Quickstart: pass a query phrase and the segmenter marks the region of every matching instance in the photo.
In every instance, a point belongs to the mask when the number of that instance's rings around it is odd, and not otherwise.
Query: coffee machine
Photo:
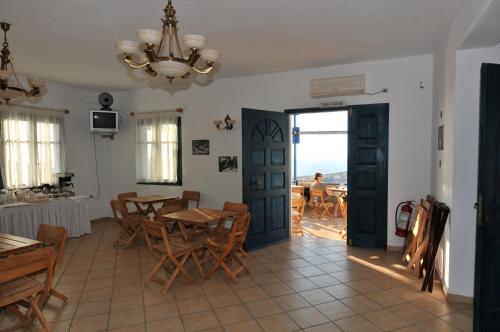
[[[73,196],[75,195],[74,186],[72,182],[72,177],[74,177],[74,173],[66,172],[63,172],[54,174],[58,179],[59,191],[60,194],[64,196]]]

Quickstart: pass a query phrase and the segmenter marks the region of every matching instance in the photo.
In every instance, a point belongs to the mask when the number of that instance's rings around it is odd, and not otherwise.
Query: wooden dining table
[[[171,200],[179,198],[175,196],[159,195],[148,195],[144,196],[131,197],[127,198],[124,201],[129,202],[136,203],[138,210],[145,215],[147,215],[152,212],[157,217],[157,212],[154,206],[154,204],[160,203],[164,203],[166,201]],[[146,207],[142,209],[141,205]]]
[[[5,233],[0,233],[0,258],[2,258],[14,254],[18,254],[41,247],[42,246],[42,242],[35,240],[14,235]]]
[[[190,235],[185,225],[190,225],[194,226],[194,229],[207,228],[209,223],[212,222],[217,221],[236,216],[239,212],[233,211],[212,209],[210,208],[193,208],[195,209],[184,210],[172,213],[167,214],[162,216],[166,221],[172,221],[177,223],[183,236],[184,240],[191,240],[196,233],[194,230]]]

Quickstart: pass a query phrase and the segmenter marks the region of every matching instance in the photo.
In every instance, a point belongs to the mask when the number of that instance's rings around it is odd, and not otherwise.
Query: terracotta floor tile
[[[435,319],[418,323],[416,326],[424,331],[429,332],[462,332],[463,330],[439,318]]]
[[[360,294],[353,289],[343,284],[339,284],[341,285],[335,285],[322,288],[324,290],[331,295],[338,299],[343,299],[356,296]]]
[[[145,318],[146,322],[149,322],[179,316],[179,313],[175,302],[165,302],[167,303],[162,303],[150,306],[145,307]]]
[[[112,312],[110,315],[108,328],[110,329],[143,323],[145,322],[144,315],[144,308],[135,308],[137,309],[125,310],[116,312]]]
[[[450,314],[443,316],[440,318],[457,327],[458,327],[464,331],[472,331],[473,329],[473,316],[472,309],[468,309],[462,311],[450,313]]]
[[[413,324],[423,321],[430,320],[436,317],[423,310],[414,304],[412,303],[404,303],[406,304],[397,305],[387,308],[387,309]]]
[[[262,331],[262,330],[259,324],[254,320],[250,320],[248,321],[242,322],[230,325],[225,326],[224,329],[227,332],[255,332]]]
[[[271,315],[279,313],[283,311],[277,303],[271,299],[263,299],[265,300],[261,300],[254,302],[246,303],[245,305],[246,307],[254,317],[261,317],[269,315]]]
[[[111,312],[119,311],[141,307],[143,307],[143,299],[142,294],[138,294],[140,295],[134,295],[116,298],[113,298],[111,302]]]
[[[180,318],[176,317],[177,318],[173,318],[149,322],[146,324],[147,330],[149,332],[184,332],[184,327],[182,322]],[[166,328],[168,325],[168,331]]]
[[[269,332],[287,332],[296,331],[300,329],[300,328],[286,313],[279,314],[260,318],[259,317],[258,321],[264,331]]]
[[[236,289],[235,291],[237,295],[243,303],[256,301],[268,298],[268,296],[260,287],[256,286],[255,287],[251,287],[242,289]]]
[[[69,304],[63,304],[56,306],[47,306],[43,309],[43,313],[45,317],[48,322],[54,322],[72,319],[77,308],[76,304],[73,305]]]
[[[182,316],[182,320],[186,331],[190,332],[191,331],[197,331],[221,326],[214,312],[212,310],[203,312],[192,314]]]
[[[344,332],[377,332],[382,331],[370,322],[362,317],[360,316],[355,316],[339,320],[334,323],[339,326]]]
[[[205,297],[204,297],[192,299],[187,300],[177,301],[178,308],[181,315],[189,314],[199,312],[206,311],[210,309],[210,305]]]
[[[70,332],[88,332],[105,330],[108,325],[108,314],[104,314],[100,315],[75,319],[74,319],[71,325]]]
[[[298,294],[291,294],[287,295],[274,298],[273,299],[283,310],[288,311],[289,311],[306,307],[310,306],[310,303],[308,302]]]
[[[122,327],[117,328],[108,330],[110,332],[144,332],[146,331],[146,327],[145,324],[137,324],[139,325],[134,325]]]
[[[329,322],[328,318],[323,315],[320,311],[313,307],[309,307],[300,309],[288,312],[288,315],[302,328],[307,328],[313,326],[318,325]]]
[[[308,279],[304,278],[300,279],[298,279],[292,280],[287,282],[288,286],[289,286],[297,292],[299,292],[313,289],[318,288],[318,286]]]
[[[313,282],[315,284],[320,287],[327,287],[329,286],[341,284],[342,283],[330,275],[326,275],[327,274],[324,275],[309,277],[309,280]]]
[[[254,319],[244,305],[238,304],[240,305],[228,306],[230,307],[219,308],[214,310],[220,322],[224,325],[229,325],[246,321]]]
[[[308,332],[342,332],[342,330],[337,326],[333,323],[325,323],[327,324],[318,325],[313,327],[307,328],[303,331]]]
[[[361,315],[365,318],[371,322],[379,328],[385,331],[389,331],[405,327],[410,325],[410,323],[393,313],[385,309],[374,311]]]
[[[281,283],[277,283],[265,286],[262,286],[262,288],[267,295],[271,297],[283,296],[284,295],[291,294],[295,293],[295,291],[284,283],[282,281]]]
[[[100,314],[108,313],[110,310],[110,304],[111,304],[109,300],[104,300],[106,301],[100,301],[88,303],[83,303],[79,304],[76,310],[75,316],[73,317],[78,318],[89,316],[94,316]]]
[[[321,289],[312,289],[314,290],[303,291],[305,292],[300,292],[299,294],[312,305],[314,305],[335,301],[336,299],[325,291]]]
[[[315,308],[319,310],[325,316],[332,321],[334,321],[356,315],[356,312],[341,302],[339,301],[333,301],[335,302],[326,303],[315,306]]]
[[[384,307],[392,306],[402,304],[406,302],[405,300],[386,290],[382,291],[376,292],[366,294],[367,297]]]
[[[208,301],[213,308],[217,308],[230,306],[231,305],[240,304],[241,302],[237,296],[232,292],[230,293],[223,294],[217,295],[213,295],[207,296]]]

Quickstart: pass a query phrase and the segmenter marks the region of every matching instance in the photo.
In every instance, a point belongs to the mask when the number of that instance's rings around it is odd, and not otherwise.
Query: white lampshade
[[[11,72],[7,70],[0,70],[0,78],[1,80],[5,80],[9,79],[10,75],[11,77]]]
[[[133,54],[138,52],[139,48],[139,44],[136,42],[134,41],[123,40],[115,42],[116,48],[121,52],[127,54]]]
[[[28,82],[31,86],[40,88],[45,86],[46,85],[46,81],[42,79],[36,78],[27,78]]]
[[[200,55],[203,60],[210,62],[214,62],[218,59],[219,55],[219,53],[217,50],[211,49],[203,49],[202,51],[201,49]]]
[[[199,49],[203,48],[204,45],[206,40],[206,37],[202,35],[190,34],[183,36],[183,40],[187,47],[191,48],[195,48]]]
[[[141,29],[137,30],[137,35],[140,41],[144,43],[150,44],[157,45],[161,42],[162,38],[162,32],[156,30],[150,29]]]
[[[159,62],[151,63],[151,65],[156,72],[162,75],[169,77],[180,77],[186,74],[190,70],[190,66],[182,62],[165,60]]]
[[[142,53],[137,54],[135,58],[135,62],[141,64],[145,63],[146,62],[150,60],[144,52],[140,52]]]

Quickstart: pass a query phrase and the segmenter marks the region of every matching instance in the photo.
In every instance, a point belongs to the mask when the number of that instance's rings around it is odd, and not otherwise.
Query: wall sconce
[[[227,114],[223,121],[221,120],[217,120],[213,121],[215,125],[217,130],[221,131],[226,130],[232,130],[236,121],[237,120],[230,119],[232,118],[228,115]],[[224,122],[224,126],[223,124]]]

